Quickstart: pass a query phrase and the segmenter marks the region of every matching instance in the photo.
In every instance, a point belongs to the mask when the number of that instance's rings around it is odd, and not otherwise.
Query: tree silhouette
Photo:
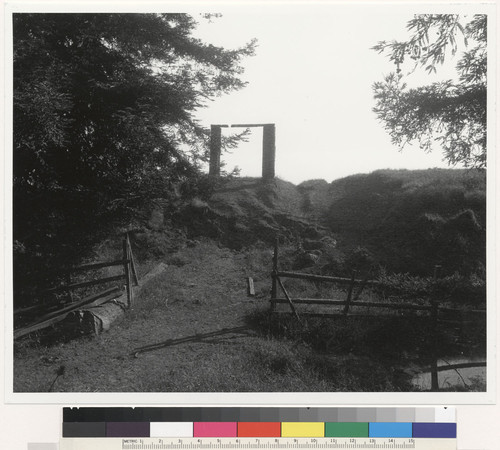
[[[409,40],[403,42],[393,41],[389,42],[381,41],[372,48],[378,52],[388,54],[389,58],[396,66],[396,71],[387,75],[383,81],[374,83],[373,88],[376,105],[373,110],[390,135],[393,143],[403,148],[406,143],[417,142],[424,151],[432,151],[434,141],[443,149],[445,159],[452,165],[460,164],[465,167],[486,168],[486,162],[487,34],[487,15],[476,15],[469,21],[464,23],[464,18],[457,15],[426,14],[417,16],[406,25],[411,34]],[[409,60],[413,63],[412,72],[421,68],[429,72],[436,72],[437,66],[445,61],[447,53],[456,54],[459,49],[458,40],[460,35],[467,47],[456,64],[457,79],[438,82],[416,88],[408,88],[402,70],[403,64]]]
[[[75,262],[91,247],[86,239],[98,240],[103,237],[103,228],[118,218],[129,217],[144,209],[146,200],[158,198],[169,199],[174,184],[183,183],[192,187],[200,172],[200,165],[208,156],[209,131],[202,128],[195,118],[195,112],[215,97],[244,87],[242,59],[254,53],[254,41],[236,49],[226,49],[203,42],[193,36],[198,20],[187,14],[14,13],[13,18],[13,177],[14,267],[15,289],[38,284],[36,271],[43,271],[51,265],[64,266]]]

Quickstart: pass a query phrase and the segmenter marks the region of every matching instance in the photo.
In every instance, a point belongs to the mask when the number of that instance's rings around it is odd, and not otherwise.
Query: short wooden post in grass
[[[277,277],[278,267],[279,245],[279,239],[277,236],[275,239],[273,259],[273,265],[271,277],[272,277],[271,298],[271,311],[274,311],[276,308],[276,304],[275,300],[277,297]]]
[[[255,296],[255,290],[254,281],[252,277],[248,277],[247,279],[248,285],[248,295],[251,296]]]
[[[347,315],[349,310],[350,305],[352,296],[352,294],[354,287],[355,280],[356,270],[353,270],[352,273],[350,283],[343,313],[345,315]]]
[[[132,288],[131,284],[130,261],[130,257],[127,243],[127,239],[123,239],[123,249],[124,271],[126,283],[127,303],[127,307],[131,309],[133,298]]]

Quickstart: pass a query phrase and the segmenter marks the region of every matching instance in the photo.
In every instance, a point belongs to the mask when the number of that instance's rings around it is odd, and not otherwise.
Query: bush
[[[476,275],[464,276],[457,273],[441,278],[435,279],[431,277],[419,277],[408,274],[388,274],[383,270],[376,279],[383,284],[378,293],[387,296],[397,296],[398,299],[415,300],[426,300],[435,299],[440,303],[449,302],[455,304],[459,304],[473,306],[479,306],[486,303],[486,286],[485,279]]]

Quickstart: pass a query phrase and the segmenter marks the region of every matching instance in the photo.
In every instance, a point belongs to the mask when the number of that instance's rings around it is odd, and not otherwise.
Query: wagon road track
[[[232,251],[207,241],[199,243],[194,247],[180,250],[174,259],[175,264],[169,264],[166,271],[144,286],[133,308],[122,322],[115,326],[108,332],[93,338],[82,338],[47,348],[19,350],[15,362],[15,391],[27,391],[46,392],[56,370],[64,365],[65,373],[54,386],[53,392],[117,392],[142,391],[241,390],[245,383],[220,379],[221,367],[235,365],[235,372],[247,364],[252,344],[257,334],[248,323],[248,316],[268,308],[268,303],[263,296],[269,283],[267,268],[260,268],[261,273],[256,273],[256,267],[245,253]],[[247,296],[247,276],[256,277],[257,297]]]

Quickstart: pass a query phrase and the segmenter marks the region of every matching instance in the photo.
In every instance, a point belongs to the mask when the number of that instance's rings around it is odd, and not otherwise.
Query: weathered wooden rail
[[[361,302],[357,301],[365,287],[370,286],[382,286],[382,283],[376,280],[360,279],[355,278],[356,273],[354,270],[350,278],[319,275],[296,272],[284,271],[279,271],[279,240],[276,238],[274,248],[273,261],[271,297],[271,311],[275,313],[277,304],[284,303],[288,303],[293,313],[300,322],[300,318],[295,308],[295,304],[307,304],[344,306],[341,314],[346,316],[349,312],[351,307],[358,306],[366,306],[381,307],[397,309],[430,310],[431,306],[425,306],[410,304],[401,304],[373,302]],[[341,285],[348,285],[346,300],[330,299],[304,298],[291,298],[282,281],[283,278],[301,279],[309,281],[331,283]],[[286,298],[280,298],[277,296],[278,286],[280,287]],[[325,313],[325,317],[330,317],[333,313]],[[319,316],[322,314],[316,313],[315,315]],[[358,288],[355,293],[356,285]]]
[[[286,271],[279,271],[279,239],[275,238],[273,259],[271,295],[270,304],[271,313],[285,314],[276,310],[277,304],[288,304],[292,313],[301,324],[301,318],[295,306],[301,304],[313,305],[344,306],[341,312],[331,312],[327,313],[309,312],[303,314],[309,317],[332,318],[346,316],[351,312],[353,307],[361,307],[399,310],[422,311],[428,313],[432,325],[431,330],[431,339],[436,343],[439,324],[445,322],[439,320],[439,312],[487,315],[485,310],[465,310],[454,308],[441,307],[436,299],[430,299],[430,304],[424,305],[412,303],[394,302],[357,301],[366,286],[383,288],[385,284],[377,280],[357,279],[353,270],[351,278],[320,275]],[[282,278],[302,279],[307,281],[333,283],[339,285],[348,285],[346,300],[318,298],[292,298],[283,283]],[[439,390],[438,373],[442,371],[476,367],[486,367],[486,362],[478,362],[441,366],[437,365],[438,357],[435,353],[431,355],[432,365],[426,372],[431,372],[431,390],[435,391]],[[380,317],[380,314],[370,313],[354,313],[354,317]],[[282,291],[285,298],[278,297],[278,286]],[[358,290],[354,293],[356,286],[358,286]]]
[[[131,247],[130,239],[127,232],[123,241],[123,254],[121,259],[117,260],[87,264],[67,269],[61,273],[66,279],[68,283],[64,285],[44,290],[40,294],[54,294],[62,292],[70,292],[87,287],[123,280],[125,281],[125,286],[127,302],[127,309],[131,308],[133,303],[133,297],[132,282],[137,286],[139,283],[134,259]],[[37,318],[28,325],[14,330],[14,339],[19,338],[48,327],[64,320],[68,313],[75,311],[84,306],[98,306],[107,302],[119,296],[121,291],[120,287],[115,286],[104,290],[98,293],[87,296],[80,300],[71,302],[63,307],[42,315]],[[71,283],[71,274],[74,273],[90,271],[113,266],[122,266],[123,273],[113,276],[106,277],[75,283]],[[41,306],[35,306],[24,308],[14,311],[14,315],[18,315],[31,311],[36,311]]]

